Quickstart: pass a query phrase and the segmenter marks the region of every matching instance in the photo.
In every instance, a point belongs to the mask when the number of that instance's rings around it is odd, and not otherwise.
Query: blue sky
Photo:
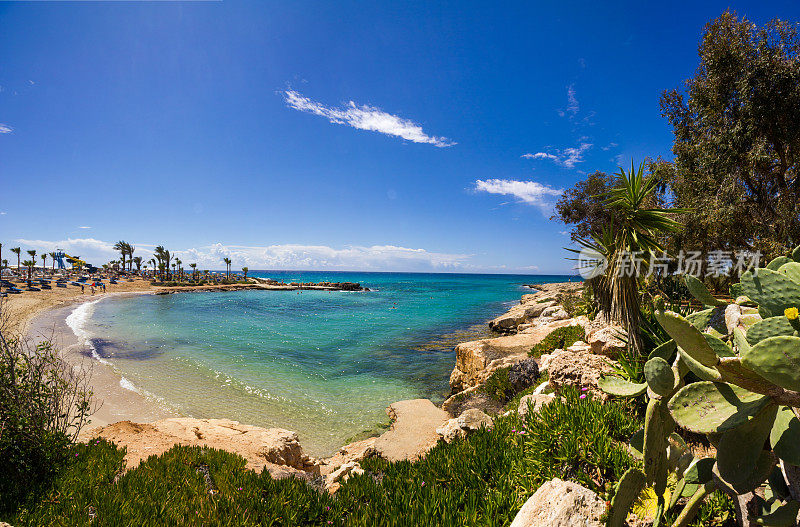
[[[729,7],[759,24],[773,17],[798,20],[800,5],[796,1],[748,2],[601,3],[597,2],[447,3],[221,2],[1,2],[0,16],[0,243],[48,250],[60,246],[99,264],[114,256],[108,247],[120,238],[132,242],[143,257],[157,243],[178,251],[184,262],[197,261],[201,268],[222,268],[221,257],[232,256],[234,267],[549,273],[567,272],[565,227],[548,219],[557,194],[594,170],[610,171],[646,156],[670,156],[672,135],[657,106],[661,90],[679,86],[697,67],[696,51],[703,25]]]

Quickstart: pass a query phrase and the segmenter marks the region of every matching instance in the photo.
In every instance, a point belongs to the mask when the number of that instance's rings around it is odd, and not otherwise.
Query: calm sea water
[[[79,307],[71,318],[72,328],[90,338],[96,355],[122,373],[124,386],[158,398],[181,413],[200,418],[224,417],[259,426],[285,428],[299,432],[304,449],[312,455],[329,454],[347,441],[386,424],[385,406],[397,400],[425,397],[440,402],[448,392],[448,378],[454,364],[454,344],[485,335],[485,322],[505,310],[527,291],[521,284],[567,281],[576,277],[554,276],[263,271],[249,274],[289,282],[350,281],[363,283],[371,292],[271,291],[247,291],[110,298]]]

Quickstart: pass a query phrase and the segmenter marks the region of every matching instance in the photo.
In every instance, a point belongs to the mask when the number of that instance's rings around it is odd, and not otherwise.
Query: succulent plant
[[[691,522],[708,494],[719,489],[733,496],[747,494],[766,484],[765,498],[756,498],[757,517],[751,518],[754,524],[776,526],[795,525],[800,511],[800,485],[786,474],[786,465],[800,466],[800,298],[800,246],[790,256],[777,257],[765,267],[743,273],[740,283],[731,287],[742,314],[736,323],[726,324],[727,304],[713,297],[698,278],[685,276],[686,287],[705,308],[685,317],[663,309],[663,302],[657,302],[656,319],[672,339],[651,352],[644,368],[646,383],[639,385],[620,378],[604,377],[598,385],[612,395],[632,397],[647,393],[648,401],[644,432],[631,438],[631,452],[642,459],[642,468],[631,469],[618,483],[607,526],[623,526],[633,501],[630,496],[647,484],[659,498],[654,526],[660,525],[664,513],[687,499],[673,527],[685,526]],[[716,458],[694,459],[673,431],[675,427],[706,435],[717,450]],[[669,473],[677,483],[671,494],[664,492]]]

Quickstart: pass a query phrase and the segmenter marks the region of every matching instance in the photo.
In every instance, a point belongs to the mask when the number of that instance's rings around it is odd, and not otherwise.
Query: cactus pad
[[[790,500],[784,503],[775,501],[769,511],[755,518],[755,524],[769,527],[792,527],[796,525],[796,521],[800,507],[800,502]]]
[[[604,376],[599,378],[597,383],[599,388],[604,392],[613,395],[623,397],[633,397],[643,394],[647,388],[647,383],[636,384],[616,376]]]
[[[745,476],[737,473],[735,480],[729,481],[724,478],[719,472],[719,466],[715,465],[714,472],[716,477],[715,480],[718,484],[721,490],[733,495],[744,494],[752,491],[763,483],[767,478],[775,465],[775,457],[770,451],[762,450],[755,461],[753,471]]]
[[[668,406],[672,416],[680,426],[694,432],[706,434],[726,431],[746,423],[749,419],[758,414],[769,402],[770,398],[764,395],[753,393],[737,386],[725,383],[701,381],[689,384],[680,389],[669,401]]]
[[[707,344],[713,349],[717,356],[722,357],[728,357],[735,356],[735,354],[730,346],[729,346],[723,341],[719,338],[713,335],[708,333],[704,333],[703,335],[706,340]]]
[[[743,274],[741,278],[744,294],[757,303],[761,309],[766,311],[766,314],[774,316],[783,313],[786,308],[793,307],[800,307],[800,284],[782,273],[768,269],[758,269],[757,276],[750,271]]]
[[[755,372],[765,379],[783,388],[790,390],[800,390],[800,337],[790,336],[777,336],[764,339],[741,355],[741,361],[743,366]]]
[[[792,252],[791,256],[793,261],[800,262],[800,246],[797,246]]]
[[[615,493],[611,503],[611,508],[606,525],[609,527],[621,527],[625,526],[628,513],[632,505],[646,485],[646,476],[638,467],[632,467],[626,471],[616,485]]]
[[[746,339],[751,346],[767,338],[777,336],[797,336],[797,332],[792,326],[789,320],[784,316],[777,316],[764,319],[750,327],[747,331]]]
[[[643,460],[647,482],[653,486],[657,496],[663,495],[666,489],[668,472],[668,459],[667,455],[668,439],[674,428],[675,423],[667,408],[666,400],[649,399],[645,419]]]
[[[772,428],[777,410],[777,405],[771,404],[763,409],[754,417],[740,426],[726,431],[722,434],[717,451],[717,469],[719,476],[729,485],[736,490],[748,488],[752,484],[759,485],[763,480],[753,476],[757,469],[757,462]],[[752,488],[741,492],[742,493],[749,492]],[[768,474],[763,475],[765,479]]]
[[[740,327],[736,327],[733,331],[733,340],[735,348],[738,353],[742,353],[744,351],[749,350],[751,346],[747,339],[747,335]]]
[[[793,260],[786,256],[779,256],[774,259],[767,264],[766,268],[775,271],[779,270],[779,268],[787,263],[793,262]]]
[[[781,273],[785,275],[795,281],[800,283],[800,263],[793,261],[784,264],[777,270]]]
[[[697,361],[705,366],[714,366],[718,360],[716,353],[708,344],[702,333],[684,318],[677,314],[672,312],[657,312],[655,316],[664,329],[674,340],[679,347]]]
[[[770,433],[770,443],[775,454],[780,458],[793,465],[800,465],[800,422],[790,407],[781,406],[779,409]]]
[[[691,275],[684,275],[684,281],[689,291],[694,297],[696,299],[704,305],[711,306],[719,306],[726,305],[725,303],[713,297],[703,283],[697,278]]]
[[[690,355],[684,352],[683,348],[678,348],[682,365],[702,380],[707,381],[722,381],[722,374],[714,367],[707,367],[698,362]]]
[[[655,348],[648,356],[648,360],[656,357],[660,357],[668,362],[670,362],[675,355],[677,350],[677,346],[673,340],[669,340]]]
[[[675,375],[669,363],[665,360],[659,357],[655,357],[647,361],[644,367],[644,375],[648,385],[653,392],[661,396],[668,396],[673,392],[675,385]]]

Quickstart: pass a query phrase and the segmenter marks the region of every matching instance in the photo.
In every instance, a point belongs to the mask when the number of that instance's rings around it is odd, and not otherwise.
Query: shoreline
[[[97,430],[119,422],[151,424],[171,418],[193,419],[170,407],[168,402],[159,399],[158,395],[141,391],[133,385],[126,386],[125,377],[109,363],[93,354],[91,345],[80,336],[75,334],[67,319],[82,306],[113,297],[152,294],[167,294],[179,292],[207,292],[251,289],[267,289],[267,287],[240,287],[244,284],[189,288],[181,287],[153,288],[147,280],[124,284],[130,291],[117,291],[91,295],[72,294],[69,298],[53,299],[49,302],[42,302],[23,322],[28,336],[41,339],[52,337],[67,362],[78,367],[91,368],[90,386],[97,400],[103,403],[91,418],[91,422],[81,432],[80,437],[83,441],[103,431]],[[354,444],[379,439],[374,435],[372,438],[341,446],[342,451]],[[471,329],[480,326],[488,327],[488,319],[478,324],[471,325]],[[508,309],[519,301],[504,302],[504,309]],[[221,410],[214,418],[226,418],[225,411]],[[532,289],[531,285],[521,284],[526,289]],[[462,338],[472,340],[471,336],[465,334]]]

